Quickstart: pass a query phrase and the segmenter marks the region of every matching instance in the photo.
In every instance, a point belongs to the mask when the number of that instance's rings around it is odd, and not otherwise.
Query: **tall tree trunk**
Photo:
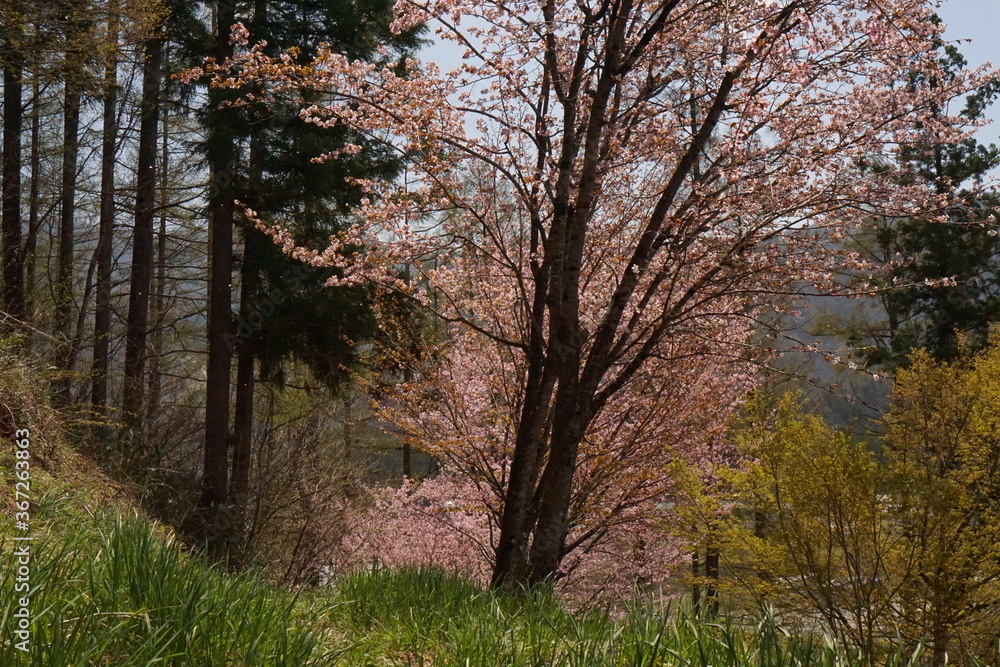
[[[209,136],[208,155],[211,171],[209,230],[209,309],[207,327],[208,350],[204,462],[201,504],[206,518],[216,520],[215,507],[226,501],[228,486],[228,434],[232,346],[231,325],[231,290],[233,251],[233,227],[235,207],[233,183],[235,176],[237,153],[236,140],[232,125],[232,110],[218,108],[224,96],[218,91],[212,90],[209,97]],[[220,63],[234,52],[229,39],[230,28],[235,21],[235,7],[230,1],[224,0],[216,6],[215,58]],[[224,536],[218,532],[227,528],[219,526],[217,531],[204,534],[211,549],[222,545],[212,543]]]
[[[537,523],[534,528],[534,538],[529,552],[530,584],[535,584],[558,576],[558,567],[564,555],[563,551],[569,528],[568,518],[573,478],[585,421],[580,415],[560,411],[557,405],[555,421],[566,425],[564,429],[553,435],[547,463],[539,482],[540,498]],[[575,397],[567,406],[575,406]],[[564,415],[566,419],[560,419],[559,415]]]
[[[75,65],[66,76],[64,95],[64,117],[61,186],[61,201],[55,313],[58,348],[56,352],[57,366],[62,372],[54,384],[54,398],[57,405],[69,405],[71,384],[70,377],[74,363],[73,344],[73,258],[75,238],[75,197],[78,160],[80,105],[81,100],[80,85],[82,73]],[[66,58],[77,58],[77,54],[68,54]]]
[[[947,653],[951,638],[951,630],[936,608],[934,608],[934,617],[931,630],[931,635],[930,639],[932,650],[932,658],[931,663],[933,667],[942,667],[947,664]]]
[[[692,604],[695,615],[699,614],[701,610],[701,587],[700,583],[701,571],[701,567],[698,548],[696,546],[692,553],[691,560],[692,588]]]
[[[147,427],[154,421],[160,406],[162,383],[160,364],[163,351],[163,324],[165,315],[166,265],[167,215],[169,203],[169,113],[165,106],[162,110],[162,138],[160,164],[160,212],[156,254],[156,273],[152,299],[153,326],[150,333],[147,412],[146,417]],[[157,450],[155,465],[160,466],[159,452]]]
[[[30,177],[28,211],[28,228],[23,250],[22,259],[25,269],[25,314],[32,312],[32,301],[35,283],[35,269],[37,236],[41,223],[39,216],[40,203],[39,192],[41,173],[40,144],[40,121],[39,102],[40,98],[39,81],[37,76],[32,78],[31,119],[31,145],[29,155],[29,171]]]
[[[157,146],[162,46],[162,38],[157,35],[145,41],[143,49],[143,89],[140,107],[140,124],[137,160],[137,180],[136,203],[132,242],[132,255],[125,348],[124,392],[123,403],[124,420],[134,435],[142,431],[143,377],[146,354],[149,308],[149,300],[153,255],[153,224],[155,203]]]
[[[229,492],[229,497],[237,522],[242,524],[249,494],[249,484],[252,455],[254,380],[255,355],[251,338],[254,326],[252,322],[256,281],[253,257],[253,247],[255,240],[248,231],[244,243],[244,252],[241,270],[240,321],[237,343],[237,369],[233,443],[232,476]]]
[[[100,203],[94,335],[94,349],[92,367],[92,404],[95,414],[102,418],[107,417],[107,399],[111,310],[111,279],[115,202],[114,198],[117,132],[117,45],[118,23],[117,14],[113,2],[109,7],[109,38],[114,45],[105,70],[102,148],[101,197]],[[103,440],[108,437],[107,428],[102,427],[100,433]]]
[[[256,325],[252,318],[256,300],[257,282],[254,247],[260,240],[248,224],[243,231],[244,250],[241,267],[240,324],[237,334],[237,380],[234,412],[232,473],[229,497],[239,529],[242,533],[249,493],[250,472],[252,460],[255,352],[252,339]],[[251,193],[261,186],[264,158],[259,129],[251,131],[248,180]],[[254,42],[259,40],[267,19],[267,0],[255,0],[250,30]]]
[[[705,596],[708,607],[708,612],[714,616],[718,616],[719,610],[718,585],[720,570],[719,560],[720,554],[717,546],[711,545],[706,548],[705,567],[705,572],[708,583]],[[714,535],[709,537],[714,541]]]
[[[538,279],[543,275],[538,267],[534,265],[535,289],[535,307],[533,311],[525,394],[522,405],[501,521],[501,528],[491,580],[493,586],[515,586],[528,582],[528,543],[533,520],[529,519],[534,492],[544,456],[547,452],[545,444],[548,421],[547,407],[555,385],[555,374],[546,366],[543,347],[544,297],[544,282]]]
[[[22,104],[22,63],[15,34],[5,38],[8,42],[5,48],[3,70],[4,87],[2,193],[2,243],[3,307],[5,314],[15,320],[14,326],[25,319],[25,307],[21,245],[22,222],[21,217],[21,160]]]

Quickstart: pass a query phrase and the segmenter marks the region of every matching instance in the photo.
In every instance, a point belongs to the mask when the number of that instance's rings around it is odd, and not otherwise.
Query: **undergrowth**
[[[464,580],[436,569],[395,572],[384,570],[349,575],[339,582],[335,603],[328,615],[333,625],[344,630],[354,643],[344,650],[339,664],[372,666],[387,664],[414,667],[516,666],[521,667],[639,667],[669,666],[686,667],[848,667],[876,664],[892,667],[921,664],[923,647],[910,651],[889,647],[882,656],[862,656],[846,650],[827,637],[797,634],[781,626],[765,611],[756,618],[728,616],[704,617],[677,601],[626,601],[622,607],[571,613],[544,591],[513,597],[475,588]]]
[[[259,573],[229,574],[191,554],[166,531],[138,514],[106,508],[89,517],[80,513],[72,493],[50,492],[37,505],[30,578],[33,624],[28,652],[17,650],[14,589],[13,532],[6,523],[2,532],[0,665],[219,665],[298,665],[434,667],[634,667],[675,666],[848,667],[873,664],[900,666],[920,663],[923,653],[891,649],[875,660],[848,652],[831,640],[788,631],[766,614],[756,619],[730,617],[702,618],[683,605],[654,601],[630,602],[622,609],[570,612],[544,590],[516,596],[498,594],[436,569],[393,571],[378,568],[341,577],[334,588],[291,592],[268,581]]]
[[[677,602],[636,599],[612,609],[568,610],[542,589],[516,596],[499,594],[437,569],[391,571],[379,568],[340,576],[333,588],[294,591],[274,585],[262,572],[229,573],[190,552],[168,530],[122,502],[121,492],[109,492],[108,481],[63,443],[58,415],[47,406],[47,392],[28,364],[5,352],[0,344],[0,477],[3,481],[0,530],[0,664],[4,666],[164,665],[220,667],[233,665],[367,667],[675,667],[848,667],[877,664],[891,667],[921,664],[923,651],[888,647],[881,656],[859,656],[825,637],[781,627],[770,615],[702,617]],[[14,541],[26,533],[13,527],[14,428],[30,428],[36,446],[31,453],[31,541]],[[26,645],[17,633],[19,601],[17,549],[27,544],[30,551],[29,581],[30,639]]]
[[[69,500],[48,496],[39,504],[35,523],[47,523],[31,544],[30,584],[31,636],[27,652],[17,649],[14,596],[4,596],[0,649],[0,665],[114,665],[122,667],[157,664],[186,665],[325,665],[320,635],[293,595],[270,584],[260,574],[229,575],[186,553],[177,541],[140,516],[106,509],[87,522],[77,515],[72,522],[52,521],[57,513],[70,518],[74,513],[64,506],[59,513],[54,506]],[[0,574],[0,590],[14,591],[16,571],[10,555],[15,545],[8,530],[3,537],[4,564]]]

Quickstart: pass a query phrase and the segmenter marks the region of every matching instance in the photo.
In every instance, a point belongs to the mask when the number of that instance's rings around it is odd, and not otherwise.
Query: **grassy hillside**
[[[557,666],[572,667],[682,665],[850,665],[863,663],[821,640],[796,638],[767,619],[750,621],[694,619],[688,612],[653,603],[633,604],[624,615],[610,615],[600,610],[572,614],[546,593],[517,598],[500,597],[440,571],[374,571],[342,577],[335,588],[294,592],[280,589],[256,573],[227,574],[188,553],[167,532],[137,514],[106,507],[87,515],[73,492],[52,489],[37,505],[31,581],[32,634],[28,652],[17,650],[15,596],[3,595],[0,665],[210,665],[477,666]],[[12,529],[5,521],[0,588],[13,590],[15,571],[10,555]],[[906,664],[908,656],[882,656],[888,664]]]
[[[771,619],[703,619],[665,603],[631,602],[612,613],[602,610],[571,612],[545,591],[517,597],[500,596],[438,570],[392,572],[381,569],[344,575],[332,588],[291,591],[275,585],[261,572],[228,573],[194,555],[167,530],[132,507],[127,495],[66,445],[60,417],[48,407],[45,385],[28,364],[0,351],[0,425],[4,446],[0,453],[0,510],[0,665],[63,666],[77,665],[326,666],[580,667],[682,665],[840,666],[867,663],[821,638],[802,638],[777,626]],[[14,487],[22,470],[30,471],[29,528],[19,527]],[[23,597],[29,597],[30,641],[18,634]],[[17,429],[30,431],[30,455],[17,457]],[[885,665],[907,664],[914,656],[891,654],[878,657]],[[19,552],[27,544],[30,555],[26,577]]]
[[[72,496],[47,496],[39,505],[38,515],[46,520],[32,545],[31,584],[32,635],[28,653],[16,649],[13,596],[4,598],[2,643],[0,647],[0,665],[77,665],[102,664],[123,666],[157,664],[196,665],[228,665],[232,664],[293,665],[319,664],[321,634],[310,629],[309,615],[290,593],[276,589],[257,575],[229,576],[185,554],[177,542],[140,517],[105,509],[91,519],[80,516],[67,506]],[[14,569],[7,561],[0,573],[0,588],[13,590]],[[5,539],[5,552],[10,552],[9,541]]]

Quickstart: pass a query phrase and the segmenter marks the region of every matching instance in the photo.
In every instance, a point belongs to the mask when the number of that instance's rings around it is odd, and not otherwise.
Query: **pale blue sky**
[[[1000,68],[1000,0],[944,0],[938,13],[947,25],[946,38],[953,40],[972,40],[958,46],[971,65],[979,65],[989,61],[996,67]],[[451,44],[434,43],[420,54],[424,60],[437,62],[444,70],[455,66],[459,58],[459,50]],[[1000,143],[1000,101],[988,112],[994,122],[980,131],[980,140],[984,143]],[[431,41],[438,42],[432,35]]]
[[[949,39],[970,39],[971,42],[959,44],[959,49],[972,66],[979,65],[989,61],[995,67],[1000,67],[1000,0],[944,0],[938,13],[947,25],[945,36]],[[989,116],[995,120],[992,124],[981,129],[979,135],[980,141],[984,143],[1000,143],[1000,102],[996,102],[990,110]]]

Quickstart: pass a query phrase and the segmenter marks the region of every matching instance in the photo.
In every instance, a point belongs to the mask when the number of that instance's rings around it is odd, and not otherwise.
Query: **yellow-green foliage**
[[[923,351],[912,356],[910,369],[898,372],[886,440],[890,462],[902,479],[898,494],[898,513],[914,552],[913,572],[902,595],[907,603],[900,610],[900,623],[907,634],[922,634],[949,646],[956,640],[974,645],[994,642],[1000,626],[994,619],[1000,607],[1000,389],[1000,338],[994,336],[993,345],[979,355],[950,364],[936,363]]]
[[[890,630],[880,621],[888,616],[894,594],[900,585],[898,561],[907,558],[887,502],[890,472],[861,444],[831,429],[818,416],[805,414],[797,396],[788,393],[770,407],[757,397],[736,436],[742,449],[753,459],[733,483],[741,506],[749,510],[751,520],[730,522],[724,552],[745,566],[741,576],[755,593],[771,601],[780,601],[786,609],[815,618],[850,642],[872,652],[880,640],[890,637]]]
[[[995,620],[1000,605],[1000,339],[990,349],[952,364],[939,363],[923,352],[913,355],[909,369],[898,373],[881,445],[876,451],[806,412],[795,395],[785,395],[770,405],[758,397],[733,436],[752,461],[731,481],[741,511],[727,524],[725,552],[740,567],[735,571],[754,594],[801,614],[809,615],[870,655],[901,637],[914,645],[926,641],[939,664],[946,653],[987,652],[1000,626]]]

